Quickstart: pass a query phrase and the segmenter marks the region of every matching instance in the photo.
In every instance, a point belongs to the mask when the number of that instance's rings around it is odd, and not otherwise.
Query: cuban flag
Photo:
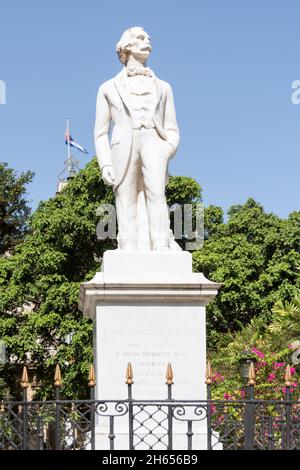
[[[88,152],[85,148],[75,141],[73,139],[68,130],[67,130],[65,134],[65,143],[67,146],[69,141],[69,145],[76,148],[82,152],[88,154]]]

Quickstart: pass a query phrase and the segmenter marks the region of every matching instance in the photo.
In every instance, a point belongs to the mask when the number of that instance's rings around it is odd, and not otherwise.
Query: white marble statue
[[[119,249],[126,251],[147,250],[169,250],[178,249],[169,226],[169,218],[165,195],[165,190],[168,174],[168,161],[175,153],[179,144],[179,132],[177,124],[172,89],[168,83],[157,78],[151,69],[145,65],[152,49],[149,35],[140,27],[133,27],[124,32],[116,48],[120,60],[124,66],[123,70],[113,78],[100,86],[97,99],[95,131],[95,140],[96,152],[103,179],[114,188],[117,212]],[[109,143],[109,135],[111,124],[113,124],[112,137]]]

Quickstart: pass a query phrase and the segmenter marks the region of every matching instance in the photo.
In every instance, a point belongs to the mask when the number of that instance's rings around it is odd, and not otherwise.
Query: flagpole
[[[67,140],[68,146],[67,144],[68,150],[68,161],[72,160],[71,159],[70,146],[70,132],[69,117],[67,117],[67,134],[68,138]]]

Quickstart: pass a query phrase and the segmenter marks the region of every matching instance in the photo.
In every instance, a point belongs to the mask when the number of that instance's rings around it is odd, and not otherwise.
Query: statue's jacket
[[[97,98],[95,130],[95,142],[97,158],[99,163],[100,169],[107,165],[112,165],[115,177],[115,189],[120,185],[125,177],[131,154],[133,130],[132,125],[131,113],[130,109],[131,105],[126,78],[127,74],[125,66],[120,73],[100,86]],[[154,76],[156,96],[155,114],[153,118],[154,124],[159,137],[171,144],[174,150],[174,155],[179,145],[179,132],[176,117],[173,94],[171,86],[166,82]],[[111,125],[113,125],[111,141],[109,143],[109,134]]]

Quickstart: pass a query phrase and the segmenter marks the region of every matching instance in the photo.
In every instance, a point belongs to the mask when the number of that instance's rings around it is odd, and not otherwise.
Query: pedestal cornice
[[[212,282],[206,279],[202,273],[198,273],[190,274],[185,281],[166,281],[168,280],[156,281],[138,282],[135,280],[123,282],[117,281],[105,281],[104,273],[99,272],[92,280],[84,283],[80,286],[79,308],[87,317],[94,318],[97,304],[107,302],[153,302],[157,301],[162,302],[197,302],[205,307],[217,294],[221,284]]]

